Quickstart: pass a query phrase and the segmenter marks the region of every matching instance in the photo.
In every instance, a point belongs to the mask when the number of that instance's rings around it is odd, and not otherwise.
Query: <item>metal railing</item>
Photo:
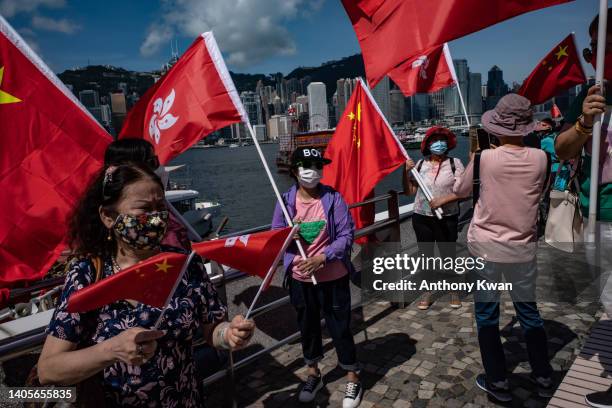
[[[388,241],[400,241],[400,220],[411,215],[411,211],[400,213],[398,196],[403,193],[391,190],[387,193],[349,206],[353,208],[385,201],[387,209],[387,217],[355,232],[355,238],[366,236],[380,231],[389,230]],[[0,362],[39,350],[46,336],[45,327],[41,327],[0,341]],[[227,283],[250,276],[242,272],[233,270],[225,271],[221,268],[214,268],[218,273],[212,276],[211,280],[220,291],[223,298],[227,300]],[[299,338],[299,333],[295,333],[270,346],[244,358],[234,364],[234,369],[242,367]],[[285,296],[255,309],[252,314],[253,318],[274,310],[289,304],[289,297]],[[221,236],[218,238],[225,238],[269,230],[271,224],[267,224]],[[228,370],[224,369],[205,379],[203,384],[208,385],[224,377]]]

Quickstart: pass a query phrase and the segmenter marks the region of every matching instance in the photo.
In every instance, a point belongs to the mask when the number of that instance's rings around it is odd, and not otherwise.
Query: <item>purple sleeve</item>
[[[335,193],[334,204],[334,212],[336,236],[334,241],[323,251],[326,257],[326,262],[338,260],[342,260],[345,256],[352,248],[354,237],[354,223],[349,211],[348,206],[339,193]]]
[[[278,202],[277,201],[273,215],[271,226],[272,230],[276,229],[280,229],[285,227],[288,226],[288,225],[285,219],[281,208]]]

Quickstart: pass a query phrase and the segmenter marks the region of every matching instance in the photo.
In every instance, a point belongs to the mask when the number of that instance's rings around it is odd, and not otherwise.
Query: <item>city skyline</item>
[[[180,54],[193,40],[196,32],[213,29],[224,52],[229,66],[234,72],[268,74],[274,72],[287,73],[300,66],[317,66],[326,61],[339,59],[360,51],[350,23],[339,1],[327,0],[260,1],[248,10],[242,10],[242,5],[233,11],[222,4],[231,4],[229,0],[183,1],[178,4],[169,0],[162,3],[138,1],[123,3],[113,0],[101,4],[58,0],[36,1],[21,3],[15,0],[0,0],[0,11],[56,72],[77,66],[96,65],[112,65],[139,71],[158,70],[171,56],[170,43],[175,40]],[[588,45],[586,29],[597,9],[595,0],[581,0],[571,3],[545,9],[510,20],[450,43],[453,58],[470,60],[472,72],[484,75],[492,65],[499,65],[505,70],[507,83],[521,82],[545,53],[570,31],[575,31],[580,49]],[[188,22],[193,26],[189,35],[179,23],[170,21],[168,15],[184,18],[188,10],[196,13]],[[264,48],[248,42],[263,38],[269,41]],[[265,21],[270,25],[267,31],[254,27]],[[242,23],[229,32],[226,26],[235,22]],[[585,64],[588,75],[593,70]],[[242,16],[247,11],[251,13],[249,18]],[[231,39],[241,37],[244,43]],[[252,33],[251,41],[245,38]]]

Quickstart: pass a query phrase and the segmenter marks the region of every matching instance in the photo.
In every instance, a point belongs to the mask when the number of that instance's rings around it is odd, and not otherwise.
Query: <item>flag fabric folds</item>
[[[81,313],[96,309],[119,300],[130,299],[158,308],[164,308],[173,294],[179,279],[187,266],[186,263],[189,256],[185,254],[164,252],[156,255],[148,259],[88,286],[72,294],[68,301],[67,311],[71,313]]]
[[[356,88],[353,93],[330,141],[325,152],[325,157],[332,161],[324,168],[321,182],[338,190],[349,205],[364,200],[373,194],[374,188],[378,182],[405,162],[408,156],[378,107],[366,85],[360,79]],[[374,219],[374,205],[369,205],[350,209],[357,228],[362,228],[373,223]]]
[[[243,107],[212,32],[207,32],[199,36],[173,67],[147,91],[129,113],[118,138],[144,138],[152,143],[162,164],[167,164],[170,160],[186,150],[198,141],[214,131],[247,118]]]
[[[260,278],[265,279],[271,267],[280,260],[282,254],[290,242],[291,226],[281,229],[268,231],[197,243],[192,244],[192,250],[204,258],[208,259]],[[270,284],[271,276],[266,283]]]
[[[108,134],[5,20],[0,15],[0,190],[3,198],[0,202],[0,287],[12,286],[18,282],[41,279],[64,249],[67,230],[67,219],[92,178],[102,167],[105,148],[112,139]]]
[[[403,64],[389,72],[389,76],[393,81],[402,91],[405,96],[410,96],[419,93],[432,93],[451,85],[456,81],[456,77],[447,44],[433,47],[409,59]]]
[[[587,79],[582,66],[575,41],[574,35],[570,34],[550,51],[535,68],[524,82],[517,93],[529,99],[533,105],[542,103],[553,97],[560,92],[565,90],[573,86],[585,83]]]
[[[555,5],[569,2],[574,0],[437,0],[433,1],[415,0],[341,0],[351,21],[361,47],[369,85],[373,87],[389,72],[406,64],[413,58],[434,46],[450,41],[527,12]],[[409,67],[401,67],[406,72]]]

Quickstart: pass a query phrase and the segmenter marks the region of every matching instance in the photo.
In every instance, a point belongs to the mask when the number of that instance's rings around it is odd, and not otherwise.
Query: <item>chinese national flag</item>
[[[65,247],[67,220],[91,179],[102,167],[105,148],[112,139],[54,74],[27,45],[0,15],[0,189],[2,196],[0,203],[0,287],[12,286],[21,281],[37,280],[43,277]]]
[[[430,93],[435,92],[456,82],[452,60],[448,51],[448,47],[445,43],[444,45],[436,46],[408,60],[403,64],[389,72],[389,76],[399,87],[405,96],[410,96],[419,93]]]
[[[432,47],[472,33],[521,14],[547,7],[572,1],[571,0],[397,0],[341,0],[351,21],[361,47],[369,85],[373,87],[392,70],[406,64],[417,55]],[[407,71],[407,67],[402,68]]]
[[[405,162],[408,156],[383,116],[369,91],[360,79],[358,85],[353,93],[330,141],[325,152],[325,157],[332,161],[329,165],[325,166],[321,182],[332,187],[338,191],[349,205],[358,202],[363,201],[372,194],[377,183],[387,175]],[[357,228],[362,228],[373,223],[374,219],[374,205],[370,205],[350,209]]]
[[[143,138],[149,140],[154,146],[161,163],[166,164],[173,158],[186,150],[198,141],[214,131],[247,118],[244,109],[223,59],[212,32],[207,32],[199,36],[173,67],[152,87],[148,90],[128,114],[126,121],[118,138]]]
[[[160,308],[165,307],[172,296],[188,260],[188,255],[177,253],[169,253],[165,252],[156,255],[131,267],[90,285],[72,294],[68,302],[67,311],[71,313],[81,313],[96,309],[119,300],[130,299],[155,307]]]
[[[282,255],[291,241],[291,226],[281,229],[268,231],[197,243],[192,243],[192,250],[204,258],[208,259],[260,278],[265,279],[264,290],[271,281],[277,265]],[[268,272],[271,272],[267,280]]]
[[[530,100],[533,105],[540,104],[550,99],[560,92],[573,86],[585,83],[587,79],[582,66],[575,42],[574,35],[570,34],[563,41],[553,48],[549,53],[536,67],[525,81],[517,93],[524,96]]]

